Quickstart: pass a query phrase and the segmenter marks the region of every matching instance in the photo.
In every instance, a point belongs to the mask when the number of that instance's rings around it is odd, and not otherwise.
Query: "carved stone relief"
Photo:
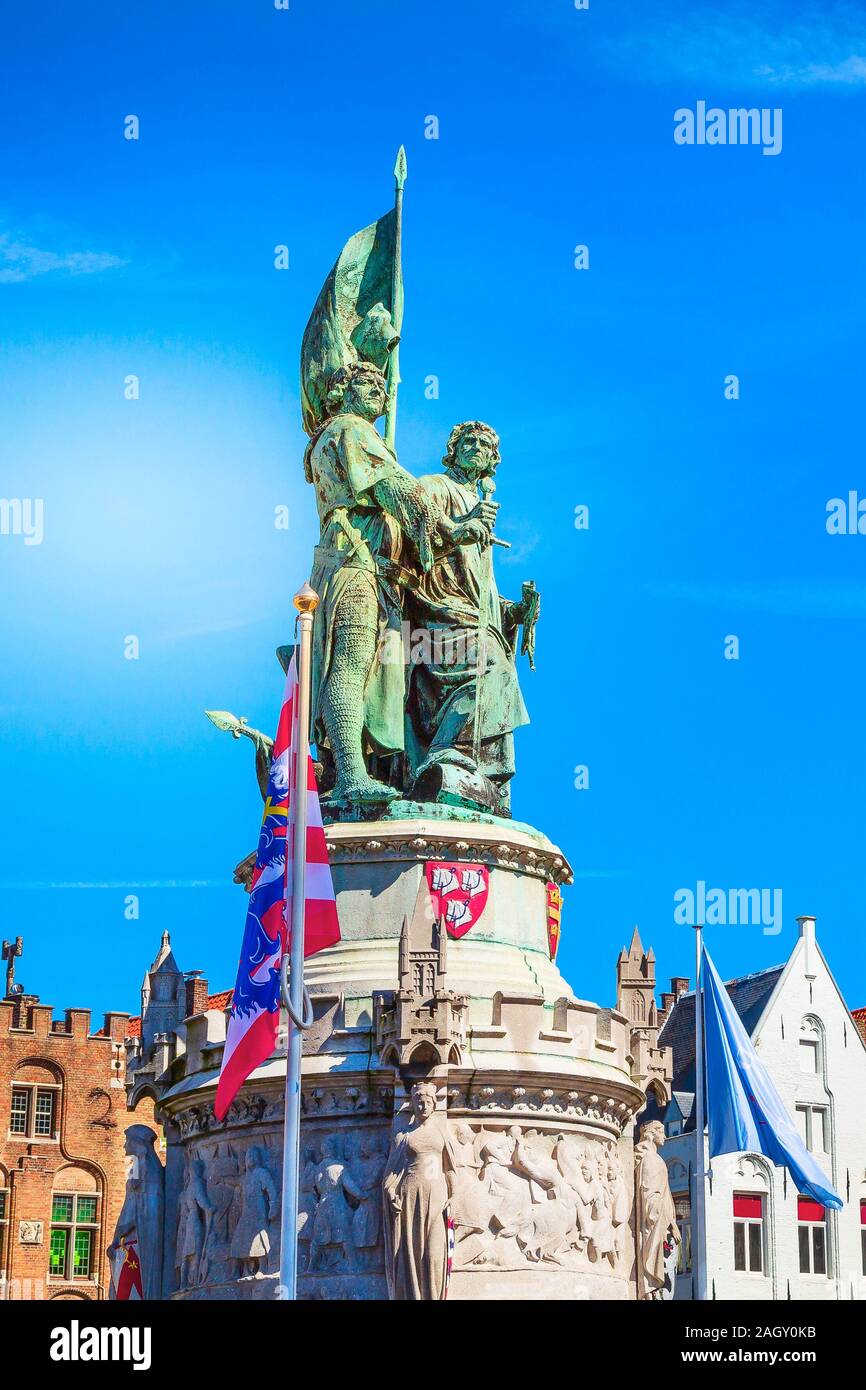
[[[624,1174],[617,1139],[632,1112],[618,1097],[543,1086],[446,1085],[444,1096],[458,1114],[440,1113],[446,1131],[448,1211],[453,1230],[453,1269],[584,1270],[628,1280],[632,1270],[631,1211],[633,1187]],[[382,1188],[396,1115],[394,1083],[348,1085],[324,1080],[304,1089],[298,1236],[300,1295],[305,1298],[384,1297],[389,1262],[386,1253],[393,1215]],[[195,1105],[174,1115],[187,1151],[177,1218],[176,1286],[182,1293],[278,1275],[282,1124],[282,1094],[243,1095],[220,1124],[208,1104]]]
[[[387,1135],[382,1129],[365,1128],[348,1130],[344,1135],[330,1132],[303,1147],[298,1229],[300,1273],[310,1275],[379,1272],[382,1266],[382,1231],[381,1182],[387,1148]]]
[[[175,1268],[177,1287],[182,1291],[276,1272],[279,1250],[280,1186],[278,1176],[280,1158],[278,1149],[258,1140],[256,1132],[198,1146],[186,1152],[183,1183],[178,1205]]]
[[[616,1144],[591,1137],[528,1129],[518,1125],[494,1129],[459,1120],[450,1124],[454,1157],[450,1214],[454,1225],[454,1268],[482,1265],[517,1269],[542,1262],[578,1269],[597,1263],[621,1274],[630,1210],[629,1194]]]
[[[43,1222],[40,1220],[21,1220],[19,1223],[19,1240],[22,1245],[41,1245],[43,1241]]]

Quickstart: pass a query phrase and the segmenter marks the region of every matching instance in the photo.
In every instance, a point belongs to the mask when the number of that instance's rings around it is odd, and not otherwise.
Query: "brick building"
[[[145,1100],[134,1117],[128,1114],[125,1085],[127,1014],[114,1012],[105,1015],[102,1028],[92,1034],[89,1009],[67,1008],[62,1020],[53,1018],[53,1009],[14,983],[14,962],[21,953],[21,940],[2,944],[7,977],[5,996],[0,1002],[0,1297],[15,1299],[107,1298],[109,1275],[106,1252],[124,1196],[127,1161],[124,1154],[124,1132],[130,1122],[152,1123],[153,1105]]]

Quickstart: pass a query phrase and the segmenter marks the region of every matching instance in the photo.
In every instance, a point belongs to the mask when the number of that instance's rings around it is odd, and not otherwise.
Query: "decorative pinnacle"
[[[407,162],[406,158],[405,147],[401,145],[398,152],[394,169],[394,175],[397,189],[401,191],[404,186],[407,176]]]
[[[319,596],[306,581],[296,594],[293,601],[295,606],[299,613],[304,614],[313,614],[319,603]]]

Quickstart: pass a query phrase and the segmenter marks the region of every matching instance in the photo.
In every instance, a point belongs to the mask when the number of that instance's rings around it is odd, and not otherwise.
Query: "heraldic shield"
[[[444,920],[448,935],[455,940],[465,935],[478,921],[487,903],[489,888],[489,870],[487,866],[454,863],[428,862],[425,866],[425,874],[435,914],[439,919]]]
[[[555,961],[561,934],[561,924],[562,894],[560,889],[554,882],[548,882],[546,886],[548,945],[551,962]]]

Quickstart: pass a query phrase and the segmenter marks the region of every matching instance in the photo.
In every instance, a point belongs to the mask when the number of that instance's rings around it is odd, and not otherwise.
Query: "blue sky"
[[[290,636],[292,594],[307,574],[315,536],[313,495],[304,482],[296,376],[301,333],[323,279],[347,237],[389,206],[396,146],[406,143],[405,317],[398,451],[413,472],[434,470],[452,423],[487,418],[503,436],[499,532],[514,543],[498,574],[506,594],[532,576],[544,595],[537,673],[522,677],[533,725],[518,734],[514,811],[561,843],[577,874],[566,896],[560,964],[579,996],[612,1002],[615,956],[637,922],[658,956],[660,982],[692,968],[692,934],[673,922],[673,893],[696,884],[781,889],[785,929],[771,938],[757,926],[716,927],[707,936],[723,975],[743,974],[787,957],[799,912],[818,915],[818,936],[851,1006],[863,1005],[866,536],[827,536],[826,501],[865,486],[862,407],[866,18],[858,5],[654,3],[552,0],[519,3],[293,0],[287,13],[265,0],[154,0],[136,7],[94,2],[83,10],[46,5],[6,16],[7,73],[0,96],[0,495],[44,499],[43,544],[0,535],[1,933],[26,936],[18,978],[54,1005],[137,1010],[140,978],[167,927],[183,968],[204,968],[215,988],[231,984],[246,904],[230,870],[254,845],[261,808],[249,754],[208,725],[203,708],[228,708],[272,732],[281,688],[273,648]],[[782,108],[784,148],[675,146],[673,112],[697,104]],[[575,244],[590,246],[590,270],[573,269]],[[274,245],[289,246],[290,270],[273,269]],[[122,138],[126,115],[140,116],[140,140]],[[590,790],[573,789],[575,765],[590,767]],[[589,530],[573,528],[575,505],[590,506]],[[724,400],[727,374],[740,377],[740,400]],[[277,505],[290,507],[289,532],[273,528]],[[123,398],[128,374],[140,377],[140,400]],[[739,661],[722,656],[729,633],[740,637]],[[140,897],[139,919],[123,916],[128,892]],[[439,400],[424,399],[427,375],[440,377]],[[126,636],[139,638],[139,660],[123,659]],[[429,114],[439,117],[439,140],[423,138]]]

